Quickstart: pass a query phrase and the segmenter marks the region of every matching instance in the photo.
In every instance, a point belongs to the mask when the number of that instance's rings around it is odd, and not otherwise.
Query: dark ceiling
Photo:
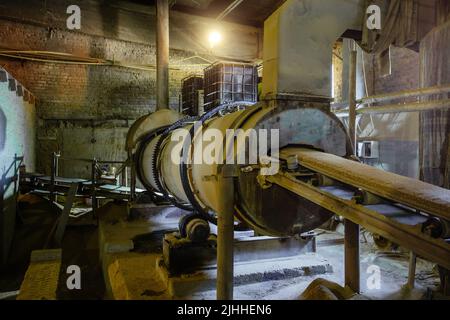
[[[264,20],[287,0],[244,0],[230,13],[222,21],[234,22],[259,27],[263,26]],[[172,0],[172,10],[188,13],[195,15],[211,18],[216,18],[235,0]],[[131,2],[150,5],[155,5],[156,1],[150,0],[128,0]]]

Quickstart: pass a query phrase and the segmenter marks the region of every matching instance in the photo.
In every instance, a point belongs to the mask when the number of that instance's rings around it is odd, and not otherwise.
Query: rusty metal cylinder
[[[184,209],[191,210],[210,216],[220,212],[224,191],[218,187],[219,175],[224,174],[233,180],[235,197],[233,198],[235,219],[261,234],[275,236],[290,236],[309,231],[319,226],[331,217],[331,213],[324,209],[277,186],[265,188],[258,183],[258,177],[265,169],[269,175],[278,173],[279,167],[277,150],[292,145],[304,145],[340,156],[347,156],[353,153],[345,128],[339,120],[325,108],[318,108],[302,102],[289,103],[283,108],[262,103],[228,113],[220,113],[204,121],[182,120],[154,135],[150,135],[142,141],[137,156],[136,166],[140,171],[139,177],[150,191],[161,193],[174,204]],[[257,138],[257,149],[249,141],[252,136]],[[212,132],[219,133],[221,141],[211,137]],[[203,156],[206,154],[213,155],[210,162]],[[264,141],[267,153],[261,154]],[[264,163],[272,157],[273,162]],[[272,144],[276,140],[277,148]]]

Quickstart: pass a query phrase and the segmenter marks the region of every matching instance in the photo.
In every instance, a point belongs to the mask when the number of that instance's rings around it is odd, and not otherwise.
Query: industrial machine
[[[167,200],[182,209],[194,211],[209,221],[214,223],[219,206],[219,199],[222,195],[216,186],[217,180],[215,176],[219,170],[229,170],[232,175],[236,177],[236,217],[239,222],[236,227],[248,226],[261,234],[273,236],[291,236],[312,230],[322,224],[332,216],[330,212],[280,187],[266,188],[257,182],[261,163],[249,163],[252,151],[248,140],[250,132],[255,133],[268,128],[268,132],[279,130],[279,142],[279,148],[303,145],[342,157],[352,156],[352,149],[344,127],[334,115],[319,106],[321,102],[285,101],[286,107],[275,106],[267,107],[263,104],[243,107],[240,103],[221,106],[199,118],[185,118],[177,121],[173,124],[161,122],[158,127],[144,137],[136,148],[135,163],[139,179],[149,191],[162,193]],[[234,130],[235,135],[220,144],[224,150],[234,150],[216,156],[213,164],[195,160],[195,151],[202,147],[201,154],[216,143],[213,139],[205,140],[208,130],[215,130],[226,137],[226,130]],[[270,146],[276,138],[269,135],[264,136],[266,146]],[[172,113],[172,111],[164,110],[151,114],[151,118],[160,118],[160,114]],[[248,158],[239,165],[238,156],[243,154]],[[176,151],[180,156],[180,161],[173,161],[172,156]],[[275,162],[278,154],[268,154]],[[182,131],[191,133],[182,137],[178,138]],[[181,145],[183,150],[173,150]],[[232,153],[234,159],[226,159]],[[257,143],[261,150],[262,140]],[[267,168],[270,163],[261,165]],[[283,213],[276,216],[275,212]],[[148,121],[154,124],[158,121]]]
[[[135,163],[139,179],[149,191],[161,193],[173,204],[183,209],[195,211],[211,222],[215,222],[215,214],[219,209],[218,198],[222,196],[218,190],[216,176],[220,170],[228,170],[235,180],[237,228],[244,225],[262,234],[274,236],[291,236],[312,230],[325,222],[336,211],[314,203],[311,199],[299,196],[282,183],[272,183],[279,177],[287,174],[299,181],[308,182],[310,186],[318,187],[333,193],[346,191],[345,199],[355,198],[358,203],[374,206],[383,212],[388,211],[391,216],[402,213],[404,222],[408,221],[425,223],[432,235],[448,237],[445,221],[449,220],[449,194],[448,190],[389,173],[355,162],[351,145],[345,129],[339,120],[318,102],[309,102],[298,100],[279,100],[271,107],[264,102],[238,110],[240,104],[226,105],[199,118],[183,118],[168,110],[159,111],[149,116],[153,125],[161,118],[159,126],[141,138],[136,150]],[[216,129],[224,134],[227,129],[244,130],[265,128],[278,129],[281,167],[272,175],[261,175],[260,170],[268,165],[246,163],[230,165],[223,159],[214,164],[192,162],[193,151],[202,142],[203,151],[213,142],[200,141],[199,130]],[[234,148],[235,158],[242,151],[249,155],[249,142],[235,137],[223,143],[224,149]],[[193,136],[184,136],[181,142],[180,161],[176,164],[171,158],[175,147],[180,144],[178,138],[173,138],[183,127]],[[172,124],[161,114],[170,114],[179,120]],[[302,159],[308,159],[314,155],[307,165]],[[333,161],[325,171],[322,167]],[[423,214],[410,210],[419,209]],[[351,171],[357,171],[358,176]]]
[[[135,163],[139,178],[149,191],[160,193],[175,206],[194,212],[196,217],[214,223],[218,222],[216,213],[221,211],[221,198],[229,198],[221,191],[219,175],[226,175],[232,179],[234,186],[233,209],[235,216],[235,230],[251,229],[262,235],[285,237],[299,235],[315,229],[336,214],[364,227],[368,230],[408,249],[446,269],[450,268],[449,222],[450,218],[450,191],[359,163],[353,155],[353,150],[344,126],[327,108],[326,103],[317,98],[307,97],[295,99],[281,99],[264,101],[252,106],[244,106],[237,104],[225,105],[198,118],[183,118],[172,111],[163,110],[150,115],[147,121],[156,127],[140,137],[136,148]],[[213,143],[200,134],[201,130],[214,129],[225,134],[227,129],[244,130],[267,128],[279,130],[279,153],[269,154],[270,162],[264,161],[264,157],[259,157],[257,163],[249,163],[250,143],[245,139],[229,139],[223,142],[223,150],[233,149],[235,158],[242,150],[247,156],[246,161],[239,163],[236,158],[233,164],[227,164],[224,153],[218,156],[215,163],[193,162],[194,150],[201,148],[202,153]],[[263,170],[279,156],[279,168],[270,174],[261,174]],[[172,158],[174,154],[180,156],[178,162]],[[204,224],[190,224],[201,229]],[[190,132],[186,136],[179,132]],[[262,138],[271,140],[267,135]]]
[[[185,219],[180,229],[184,235],[197,234],[206,242],[209,230],[198,219],[216,224],[219,219],[219,241],[222,236],[222,247],[232,247],[224,219],[231,211],[234,216],[233,230],[253,229],[257,234],[282,237],[298,236],[319,227],[335,214],[346,219],[346,281],[355,291],[359,290],[359,225],[376,234],[410,250],[415,262],[415,254],[438,264],[447,280],[450,267],[450,191],[412,179],[396,175],[360,163],[354,155],[353,145],[345,127],[329,109],[330,75],[329,46],[349,28],[358,28],[360,20],[360,2],[356,1],[339,7],[342,15],[335,21],[336,27],[317,34],[315,16],[328,17],[329,4],[322,1],[315,2],[308,15],[300,19],[291,19],[292,13],[303,14],[305,10],[298,1],[288,1],[265,22],[263,100],[253,105],[235,103],[222,105],[199,117],[185,117],[168,109],[162,109],[137,121],[130,130],[127,140],[127,151],[132,156],[138,178],[149,192],[158,194],[177,207],[193,212],[194,218]],[[232,283],[232,254],[224,252],[218,262],[218,292],[226,293],[217,297],[229,298],[227,283]],[[197,155],[210,154],[214,161],[195,161]],[[203,135],[205,131],[217,133],[222,141]],[[256,148],[250,140],[252,133],[262,132],[266,135],[257,134]],[[244,132],[244,138],[229,135],[230,129],[233,133]],[[186,229],[188,225],[200,228],[198,232]],[[316,42],[309,46],[311,39],[312,34]],[[295,64],[299,72],[291,71]]]

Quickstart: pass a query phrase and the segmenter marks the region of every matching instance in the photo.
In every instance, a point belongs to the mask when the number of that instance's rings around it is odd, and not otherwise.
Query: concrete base
[[[100,256],[107,293],[107,298],[133,300],[191,298],[196,294],[215,289],[216,285],[216,272],[215,259],[211,263],[199,268],[197,272],[175,276],[170,276],[164,264],[162,255],[147,248],[139,248],[139,237],[152,233],[172,229],[176,226],[181,213],[172,208],[154,208],[155,212],[141,212],[130,221],[127,217],[125,206],[110,205],[100,209],[99,235],[100,249]],[[332,273],[332,267],[327,261],[316,254],[307,252],[313,251],[315,246],[313,241],[308,241],[300,239],[274,239],[260,236],[257,241],[247,233],[235,233],[236,240],[235,275],[234,281],[236,286],[242,286],[254,283],[291,279],[299,277]],[[246,253],[255,251],[260,253],[256,256]],[[279,257],[282,247],[284,258]],[[267,250],[261,249],[265,246]]]
[[[325,259],[314,253],[310,253],[281,259],[279,258],[254,261],[238,262],[234,264],[234,285],[238,286],[277,280],[283,280],[295,278],[303,276],[309,276],[329,273],[333,272],[332,266]],[[176,298],[188,297],[195,293],[211,290],[215,289],[217,270],[215,265],[209,267],[205,267],[193,273],[176,276],[171,276],[165,266],[162,257],[156,261],[156,269],[163,282],[167,284],[167,288],[169,296]]]
[[[61,265],[61,259],[62,253],[60,249],[51,249],[47,250],[37,250],[32,252],[29,266],[25,275],[23,282],[22,282],[17,300],[56,300],[57,296],[57,291],[59,276]]]

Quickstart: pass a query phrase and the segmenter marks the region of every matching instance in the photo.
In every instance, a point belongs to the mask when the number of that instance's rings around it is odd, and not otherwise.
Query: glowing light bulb
[[[216,31],[212,31],[209,35],[208,40],[211,47],[213,47],[220,43],[222,39],[222,35],[220,33]]]

